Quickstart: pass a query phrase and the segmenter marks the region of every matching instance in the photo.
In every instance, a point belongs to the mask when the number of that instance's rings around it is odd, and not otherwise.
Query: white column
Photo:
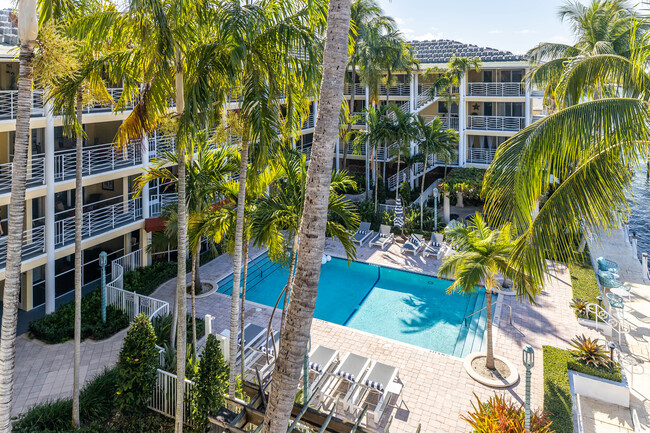
[[[413,86],[413,90],[411,94],[411,107],[412,107],[411,111],[413,111],[417,110],[417,100],[419,92],[418,93],[419,83],[419,75],[416,71],[414,74],[413,72],[413,81],[412,79]]]
[[[47,103],[44,108],[46,116],[46,121],[44,141],[45,159],[45,173],[46,193],[44,202],[45,224],[45,249],[46,253],[45,276],[45,306],[46,314],[52,313],[55,309],[55,204],[55,166],[54,143],[54,126],[52,109],[51,104]]]
[[[142,214],[144,219],[149,218],[150,216],[150,211],[149,202],[150,198],[149,183],[147,183],[143,188],[141,194],[142,200]],[[146,133],[143,138],[141,155],[143,169],[149,165],[149,139]]]
[[[467,118],[466,109],[466,103],[465,96],[466,98],[467,78],[465,73],[461,80],[459,92],[459,166],[465,166],[466,160],[467,145],[466,144],[466,122]]]
[[[531,124],[532,116],[532,108],[531,91],[529,86],[525,86],[525,104],[524,109],[525,121],[525,125],[527,126]]]
[[[340,139],[337,137],[335,144],[335,168],[338,172],[339,168],[339,163],[340,155],[339,153]]]

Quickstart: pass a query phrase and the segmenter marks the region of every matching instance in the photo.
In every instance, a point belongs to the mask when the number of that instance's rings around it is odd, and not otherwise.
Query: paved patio
[[[474,392],[483,400],[493,394],[494,390],[474,382],[463,370],[462,359],[315,319],[312,330],[312,344],[321,344],[338,349],[343,356],[348,350],[400,368],[399,376],[404,385],[402,405],[388,409],[379,426],[383,427],[392,418],[390,432],[415,432],[420,424],[423,432],[467,432],[467,425],[459,416],[470,410]],[[566,268],[558,265],[535,306],[520,303],[512,296],[505,297],[504,303],[512,307],[514,326],[507,323],[505,307],[495,333],[495,351],[516,364],[521,375],[524,371],[521,359],[521,348],[529,343],[536,349],[536,364],[533,370],[533,407],[541,407],[543,393],[541,347],[547,344],[568,348],[568,341],[577,334],[596,335],[591,331],[579,325],[569,306],[571,297],[570,277]],[[72,388],[64,386],[50,386],[45,393],[34,384],[49,383],[66,384],[71,378],[71,344],[48,346],[21,338],[18,344],[16,395],[17,404],[14,413],[20,413],[35,403],[50,398],[69,397]],[[358,248],[357,260],[435,275],[441,262],[435,259],[400,255],[398,245],[392,245],[387,251],[366,248]],[[83,376],[88,379],[106,365],[112,365],[117,358],[124,331],[109,340],[102,342],[83,342],[82,365],[88,365]],[[214,316],[213,329],[218,332],[229,327],[230,296],[215,293],[196,300],[197,317],[208,313]],[[232,273],[232,258],[224,255],[201,267],[203,281],[214,282]],[[246,322],[268,325],[271,310],[268,306],[247,302]],[[152,296],[174,302],[175,280],[170,280],[159,288]],[[513,387],[499,391],[523,402],[524,388],[521,381]],[[337,242],[327,241],[326,252],[334,256],[343,256],[342,247]],[[31,364],[29,369],[19,368],[21,364]],[[254,257],[261,252],[252,250],[250,256]]]

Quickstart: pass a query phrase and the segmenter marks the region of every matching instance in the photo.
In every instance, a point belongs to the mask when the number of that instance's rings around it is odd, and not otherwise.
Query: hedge
[[[101,292],[99,287],[82,299],[82,324],[81,339],[91,338],[95,340],[101,340],[111,336],[128,326],[128,317],[125,313],[107,306],[107,320],[104,324],[101,319]],[[57,309],[54,313],[32,321],[29,325],[30,336],[50,344],[58,344],[74,338],[74,302],[70,302]],[[148,296],[166,281],[176,276],[177,267],[175,262],[158,263],[125,273],[124,278],[124,289]]]
[[[438,187],[442,195],[447,194],[454,195],[458,192],[462,192],[465,199],[478,201],[481,200],[481,192],[483,184],[483,180],[486,170],[475,168],[453,168],[440,183]]]
[[[589,251],[587,247],[584,252],[576,257],[576,261],[568,266],[571,277],[571,282],[574,299],[580,299],[587,302],[594,303],[598,302],[596,298],[601,295],[591,260]]]
[[[578,362],[571,351],[550,346],[543,346],[544,406],[544,410],[552,421],[552,428],[557,432],[573,432],[572,407],[568,370],[572,370],[609,380],[622,381],[622,375],[619,368],[606,369],[586,366]]]

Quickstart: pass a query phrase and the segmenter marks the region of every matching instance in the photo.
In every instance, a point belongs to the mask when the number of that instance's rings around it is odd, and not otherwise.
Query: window
[[[500,115],[504,116],[513,117],[523,117],[524,113],[523,103],[517,102],[508,102],[500,104]]]

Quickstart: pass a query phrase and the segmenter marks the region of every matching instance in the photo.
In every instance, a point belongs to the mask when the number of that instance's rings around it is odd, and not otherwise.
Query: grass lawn
[[[552,422],[551,428],[556,432],[573,432],[572,407],[568,370],[572,370],[599,377],[620,382],[622,378],[620,368],[613,368],[609,369],[588,367],[583,364],[577,362],[574,356],[570,351],[549,346],[543,346],[544,409]]]
[[[584,301],[598,304],[597,298],[600,294],[598,283],[591,262],[589,251],[587,247],[584,252],[574,264],[569,265],[569,269],[571,276],[571,280],[574,299],[581,299]]]

